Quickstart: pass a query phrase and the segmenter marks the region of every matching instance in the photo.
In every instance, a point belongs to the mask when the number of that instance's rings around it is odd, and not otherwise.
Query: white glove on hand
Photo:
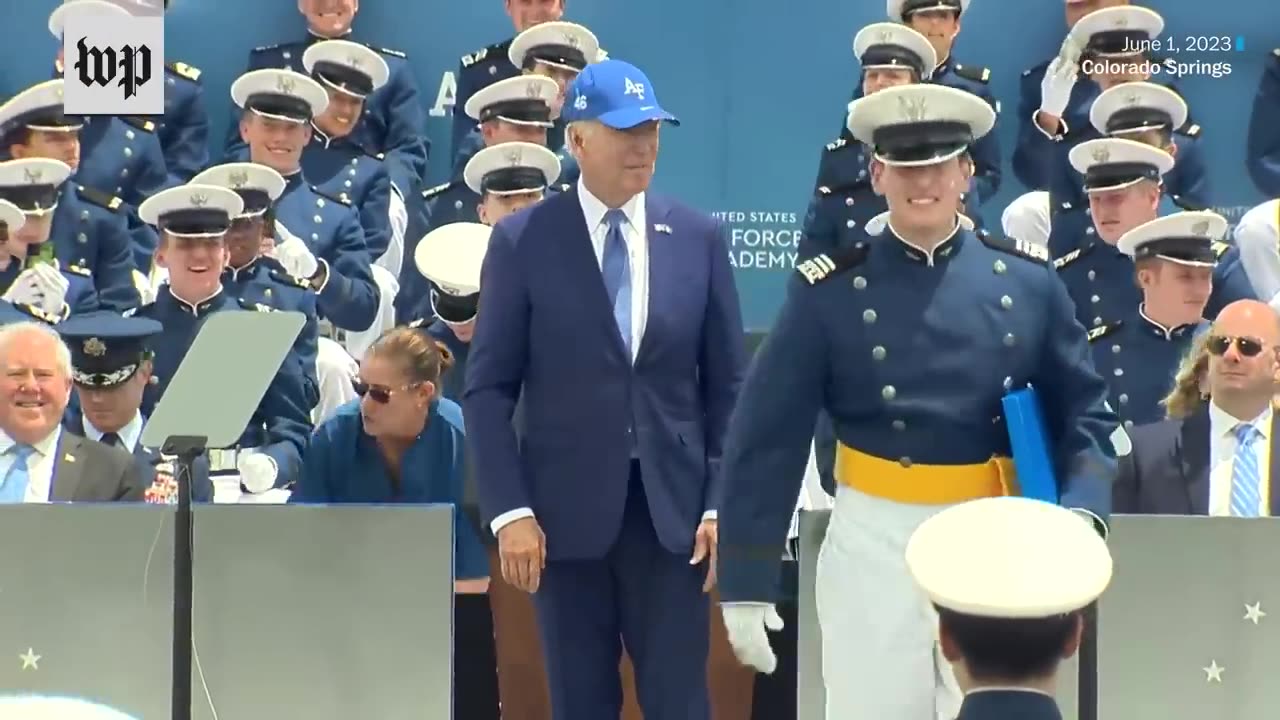
[[[780,631],[784,624],[773,604],[728,602],[721,605],[722,613],[729,641],[740,662],[768,675],[776,669],[777,660],[769,641],[767,631]]]
[[[42,263],[36,265],[29,269],[34,275],[34,285],[41,296],[40,308],[50,315],[60,316],[66,304],[66,296],[69,289],[69,280],[51,264]]]
[[[241,451],[237,458],[237,466],[240,476],[240,482],[249,493],[260,494],[274,488],[278,473],[277,467],[271,457],[252,451]]]
[[[273,255],[285,268],[287,272],[297,277],[304,278],[311,278],[319,268],[318,261],[303,241],[295,236],[291,236],[276,246]]]
[[[1075,60],[1070,58],[1059,55],[1049,65],[1042,80],[1041,87],[1042,98],[1040,107],[1040,111],[1058,118],[1062,117],[1069,103],[1070,97],[1078,76],[1079,67]]]
[[[39,289],[36,284],[34,270],[29,268],[20,272],[6,292],[0,298],[10,303],[21,303],[35,306],[39,306],[42,300]]]

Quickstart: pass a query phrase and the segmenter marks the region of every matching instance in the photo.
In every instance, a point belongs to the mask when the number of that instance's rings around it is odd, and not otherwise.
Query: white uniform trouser
[[[316,371],[319,388],[319,400],[312,412],[312,423],[318,427],[322,422],[332,416],[337,408],[356,397],[353,382],[358,374],[358,365],[352,356],[335,341],[326,337],[320,337],[317,343]]]
[[[817,562],[815,595],[822,640],[827,720],[952,720],[958,713],[962,696],[950,666],[937,649],[937,616],[926,596],[917,588],[905,564],[905,548],[910,535],[922,521],[948,506],[903,504],[876,498],[842,486],[838,490],[827,531]]]

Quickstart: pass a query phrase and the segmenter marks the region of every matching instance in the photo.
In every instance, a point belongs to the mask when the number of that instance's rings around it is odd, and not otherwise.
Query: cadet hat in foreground
[[[976,500],[953,506],[925,520],[910,537],[906,550],[906,562],[914,580],[935,605],[965,615],[1005,619],[1049,618],[1081,610],[1096,600],[1108,586],[1113,572],[1113,561],[1106,544],[1091,523],[1069,509],[1030,498],[1011,496]]]
[[[995,111],[981,98],[965,91],[936,84],[914,84],[887,88],[849,103],[847,127],[854,137],[873,149],[876,159],[888,165],[921,166],[939,163],[961,154],[972,144],[992,130],[996,119]]]
[[[1208,211],[1189,211],[1167,215],[1145,223],[1123,234],[1117,242],[1117,249],[1135,260],[1156,257],[1179,264],[1197,267],[1214,267],[1217,263],[1216,243],[1224,240],[1229,228],[1229,222],[1219,214]]]

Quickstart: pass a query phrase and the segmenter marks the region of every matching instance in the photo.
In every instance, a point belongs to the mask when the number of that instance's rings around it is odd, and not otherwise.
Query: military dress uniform
[[[453,355],[454,365],[441,380],[441,391],[445,397],[456,400],[461,399],[469,342],[460,341],[452,327],[474,322],[477,315],[480,283],[480,269],[488,246],[490,227],[477,223],[454,223],[430,232],[418,245],[414,260],[415,267],[432,286],[424,303],[426,313],[408,324],[424,328],[428,334],[444,343]]]
[[[547,147],[555,152],[562,169],[558,184],[571,185],[576,183],[580,175],[580,168],[576,160],[565,145],[566,129],[563,122],[556,120],[548,131]],[[483,136],[479,128],[475,128],[464,137],[459,151],[455,153],[453,172],[455,176],[460,175],[466,165],[475,154],[485,147]]]
[[[1134,262],[1118,248],[1098,237],[1092,224],[1085,231],[1086,240],[1073,250],[1055,259],[1053,263],[1075,306],[1077,320],[1088,329],[1126,318],[1141,301],[1141,294],[1134,281]],[[1173,158],[1163,151],[1148,145],[1121,139],[1099,139],[1085,142],[1072,150],[1071,161],[1076,170],[1083,174],[1086,192],[1102,192],[1117,189],[1142,181],[1156,182],[1173,167]],[[1240,299],[1251,299],[1256,296],[1237,251],[1225,242],[1215,241],[1213,248],[1217,261],[1213,281],[1213,290],[1205,310],[1205,317],[1211,319],[1226,305]]]
[[[909,539],[904,559],[915,584],[937,611],[941,631],[952,638],[952,646],[964,658],[978,646],[985,660],[1009,666],[1012,677],[975,677],[975,688],[966,693],[956,720],[1063,720],[1053,696],[1041,690],[1044,661],[1056,665],[1070,649],[1086,610],[1107,590],[1115,567],[1106,542],[1066,509],[1035,500],[1004,497],[976,501],[945,510],[922,523]],[[1049,659],[1042,656],[1045,638],[1062,638],[1062,644]]]
[[[425,134],[426,120],[415,79],[404,52],[361,43],[380,54],[388,67],[389,79],[385,85],[368,97],[362,117],[352,132],[351,141],[372,153],[385,154],[392,180],[406,195],[422,188],[428,170],[429,140]],[[350,33],[339,38],[324,38],[309,32],[305,40],[255,48],[250,54],[245,72],[261,69],[288,69],[298,73],[306,73],[301,59],[312,44],[332,39],[351,39]],[[238,117],[233,117],[226,144],[228,157],[243,143],[238,130]]]
[[[1091,123],[1083,128],[1075,139],[1076,143],[1104,137],[1121,137],[1152,130],[1170,133],[1177,150],[1173,169],[1163,177],[1163,184],[1168,192],[1182,199],[1188,206],[1207,207],[1211,203],[1208,176],[1200,140],[1202,134],[1201,127],[1190,120],[1186,103],[1174,90],[1154,83],[1134,82],[1114,87],[1104,92],[1094,101],[1090,110]],[[1062,157],[1050,179],[1049,187],[1051,208],[1058,209],[1088,205],[1081,176],[1069,162],[1069,145],[1063,144],[1058,148],[1068,150]]]
[[[1267,59],[1253,102],[1246,143],[1246,164],[1255,187],[1266,197],[1280,197],[1280,48],[1276,48]]]
[[[292,274],[310,279],[317,292],[317,306],[321,316],[341,330],[364,331],[375,322],[379,306],[379,292],[373,277],[370,256],[358,214],[348,199],[323,193],[305,178],[305,171],[300,170],[286,177],[286,185],[275,206],[278,243],[274,254]],[[309,122],[326,107],[329,98],[323,87],[310,77],[288,70],[263,69],[245,73],[232,84],[232,98],[238,107],[267,117],[299,123]]]
[[[187,182],[209,164],[209,121],[200,69],[183,62],[173,61],[165,64],[165,110],[157,134],[169,179],[169,185],[174,186]]]
[[[291,355],[285,359],[233,449],[211,453],[212,474],[239,473],[243,486],[256,493],[289,486],[296,480],[304,447],[312,429],[306,397],[306,383],[299,371],[299,361]],[[219,287],[212,296],[194,303],[176,296],[170,283],[162,289],[155,301],[139,308],[136,316],[158,321],[164,328],[154,339],[154,382],[145,389],[140,412],[150,416],[208,317],[218,312],[269,311],[275,309],[234,297]],[[234,217],[243,213],[244,203],[234,191],[218,186],[189,184],[154,195],[138,210],[141,218],[172,238],[217,236],[226,232]],[[243,349],[227,349],[236,353]]]
[[[459,109],[464,108],[473,94],[494,83],[518,76],[522,71],[509,60],[509,49],[514,37],[480,49],[462,56],[455,74],[457,82],[451,135],[450,156],[455,159],[459,157],[464,147],[464,141],[475,129],[475,122]]]
[[[951,235],[928,252],[894,235],[891,227],[842,253],[819,256],[799,266],[774,327],[758,351],[727,430],[721,469],[726,487],[720,500],[719,577],[726,625],[741,657],[766,640],[763,625],[768,612],[752,604],[774,602],[780,552],[800,486],[816,417],[823,409],[830,415],[838,442],[834,474],[840,485],[818,562],[816,596],[822,631],[828,717],[953,717],[960,695],[948,669],[939,679],[933,651],[935,628],[902,560],[907,539],[921,522],[950,504],[1017,492],[1002,401],[1007,393],[1032,384],[1052,425],[1049,448],[1058,466],[1061,503],[1104,526],[1116,462],[1109,438],[1118,423],[1105,407],[1106,387],[1089,362],[1086,338],[1042,248],[965,229],[957,216]],[[851,130],[889,164],[952,159],[996,123],[992,107],[970,93],[935,85],[911,85],[887,89],[859,100],[851,110]]]

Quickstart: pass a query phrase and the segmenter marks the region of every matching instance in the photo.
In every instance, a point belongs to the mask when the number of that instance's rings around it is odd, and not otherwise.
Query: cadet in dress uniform
[[[1164,195],[1161,205],[1161,214],[1202,208],[1189,199],[1170,190],[1179,184],[1188,185],[1171,179],[1176,176],[1203,175],[1203,163],[1196,143],[1180,145],[1174,142],[1174,135],[1199,134],[1198,126],[1189,123],[1187,105],[1177,93],[1163,86],[1145,82],[1133,82],[1115,86],[1103,92],[1093,103],[1089,115],[1095,137],[1117,137],[1144,143],[1162,150],[1175,159],[1174,167],[1162,180]],[[1092,221],[1081,175],[1068,165],[1055,175],[1051,194],[1051,212],[1050,251],[1055,256],[1064,255],[1077,247],[1079,242],[1091,234]]]
[[[852,138],[846,128],[835,141],[826,145],[820,160],[814,194],[808,209],[798,251],[798,262],[851,246],[865,237],[864,229],[868,221],[887,210],[886,200],[872,186],[870,174],[870,152],[865,145]],[[861,65],[863,75],[858,90],[868,96],[887,87],[927,81],[937,63],[934,49],[923,35],[905,26],[895,23],[877,23],[863,27],[854,38],[853,49]]]
[[[923,522],[907,543],[906,563],[917,586],[924,592],[938,617],[938,644],[941,657],[952,664],[966,694],[956,720],[1063,720],[1054,698],[1059,663],[1078,652],[1085,623],[1085,610],[1103,594],[1111,580],[1114,565],[1105,541],[1070,512],[1052,504],[1024,498],[1005,497],[979,500],[948,509]]]
[[[415,264],[418,270],[432,285],[428,300],[430,316],[435,318],[434,323],[421,318],[408,324],[417,327],[430,323],[425,330],[447,347],[454,359],[453,367],[439,381],[443,397],[458,400],[462,394],[466,359],[476,319],[480,285],[480,271],[490,234],[490,226],[475,223],[454,223],[434,230],[420,241],[415,254]]]
[[[558,153],[562,167],[562,182],[570,184],[576,183],[579,173],[576,161],[565,149],[565,125],[560,119],[566,89],[588,63],[602,61],[607,57],[594,34],[583,26],[565,22],[549,22],[529,29],[519,35],[511,42],[508,52],[511,64],[521,70],[521,75],[548,78],[556,83],[557,91],[550,99],[552,123],[544,136],[536,140]],[[453,173],[458,174],[475,152],[492,143],[492,139],[477,126],[464,139],[453,155]],[[469,108],[483,109],[487,102],[481,103],[475,100],[490,87],[471,95],[463,106],[469,118],[480,120]],[[532,136],[511,139],[535,141]]]
[[[473,121],[458,111],[466,106],[472,95],[492,84],[521,74],[521,67],[510,60],[509,50],[515,36],[462,56],[455,74],[456,82],[454,111],[449,151],[451,159],[457,157],[465,139],[474,129]],[[505,2],[506,11],[511,17],[516,36],[541,23],[560,21],[563,15],[564,0],[537,0],[533,2],[516,3]]]
[[[161,239],[156,263],[168,270],[168,281],[154,302],[139,308],[137,315],[159,321],[165,329],[154,339],[154,383],[145,388],[141,411],[146,416],[154,409],[201,329],[204,319],[217,312],[268,311],[272,308],[236,298],[223,290],[220,273],[227,259],[224,237],[234,218],[243,213],[243,202],[238,194],[220,186],[189,184],[157,193],[138,209],[142,220],[159,228]],[[306,398],[306,383],[299,373],[297,358],[286,357],[234,449],[211,452],[211,473],[238,473],[244,489],[259,494],[275,487],[287,487],[297,479],[301,455],[312,428]],[[244,348],[227,348],[227,352],[243,352]]]
[[[175,469],[157,450],[143,446],[141,440],[146,418],[140,410],[145,389],[151,384],[154,353],[151,340],[163,331],[163,326],[155,320],[139,317],[124,317],[109,310],[75,317],[58,325],[57,329],[70,350],[77,402],[70,406],[63,426],[75,434],[129,451],[133,455],[141,476],[150,479],[165,475],[171,478]],[[198,502],[210,502],[214,496],[209,475],[207,457],[196,463],[191,499]]]
[[[308,408],[313,407],[319,402],[319,386],[317,375],[318,316],[315,293],[307,281],[289,274],[277,260],[260,253],[262,237],[272,235],[274,228],[274,204],[284,191],[286,180],[271,168],[253,163],[227,163],[210,168],[196,176],[191,183],[224,187],[237,193],[243,202],[243,212],[234,218],[225,236],[228,258],[222,277],[223,290],[242,300],[284,311],[295,311],[304,315],[305,323],[293,346],[293,353],[300,364],[299,372],[306,383]]]
[[[426,117],[417,86],[405,53],[365,43],[360,43],[380,54],[390,70],[386,84],[366,98],[363,115],[351,134],[350,141],[372,154],[383,154],[392,180],[406,195],[420,190],[425,184],[431,142],[425,133]],[[305,72],[302,59],[309,46],[322,41],[338,39],[353,40],[351,28],[358,6],[357,0],[300,0],[298,5],[307,22],[307,37],[303,40],[255,48],[250,54],[245,72],[269,68]],[[233,117],[227,143],[228,155],[244,143],[236,128],[238,118]]]
[[[459,222],[471,223],[476,221],[491,226],[507,215],[542,199],[550,189],[568,189],[555,183],[561,169],[557,156],[542,145],[526,142],[503,142],[489,146],[472,157],[465,169],[460,185],[440,197],[465,208],[466,212],[459,211],[455,223],[436,225],[435,230]],[[398,315],[406,319],[430,319],[429,286],[418,266],[401,277],[401,291],[397,301]],[[476,96],[500,87],[497,83]],[[441,212],[435,217],[449,217],[448,213]],[[509,122],[504,120],[493,120],[497,123]]]
[[[262,69],[244,74],[234,82],[231,91],[235,104],[246,111],[240,119],[240,130],[250,148],[250,161],[270,166],[287,179],[284,193],[276,202],[276,232],[279,242],[272,254],[292,276],[306,278],[317,293],[317,306],[322,317],[341,330],[364,331],[375,321],[380,297],[371,270],[372,264],[357,211],[339,196],[328,195],[309,184],[301,165],[301,156],[310,138],[310,121],[325,110],[329,98],[321,85],[309,77],[289,70]]]
[[[71,168],[61,161],[44,158],[16,159],[0,163],[0,199],[17,207],[25,216],[22,225],[6,232],[0,245],[0,298],[7,302],[32,305],[53,321],[64,319],[70,315],[98,310],[100,305],[90,271],[83,267],[60,263],[48,238],[60,188],[71,174]]]
[[[1086,141],[1071,150],[1071,163],[1082,174],[1091,209],[1092,226],[1086,231],[1087,239],[1074,250],[1056,259],[1054,264],[1075,305],[1077,320],[1088,329],[1123,319],[1141,302],[1141,294],[1134,282],[1133,260],[1118,250],[1117,243],[1123,234],[1159,216],[1161,199],[1160,177],[1172,168],[1174,159],[1162,150],[1134,141],[1108,138]],[[1236,300],[1257,297],[1236,250],[1225,242],[1215,242],[1213,248],[1218,261],[1213,278],[1213,291],[1204,310],[1206,318],[1213,319],[1221,308]]]
[[[1242,264],[1247,268],[1247,274],[1258,296],[1280,312],[1280,197],[1265,202],[1247,211],[1235,226],[1233,233]]]
[[[60,264],[89,269],[102,307],[122,311],[139,306],[140,298],[134,277],[134,257],[127,215],[121,199],[104,192],[68,181],[57,188],[56,207],[52,216],[49,238]],[[22,92],[0,107],[0,146],[13,158],[47,158],[63,162],[74,169],[80,160],[79,132],[84,124],[82,118],[69,118],[63,114],[63,80],[57,79],[41,83]],[[140,236],[153,247],[152,234],[144,228]]]
[[[1138,284],[1142,291],[1142,304],[1124,318],[1092,329],[1089,334],[1095,366],[1111,387],[1110,405],[1117,411],[1126,429],[1163,420],[1166,414],[1161,402],[1173,388],[1175,375],[1194,338],[1209,325],[1203,319],[1203,308],[1211,293],[1213,268],[1218,263],[1214,245],[1225,237],[1229,226],[1225,219],[1213,212],[1185,212],[1154,219],[1124,234],[1117,245],[1121,252],[1134,259]]]
[[[840,485],[818,564],[816,594],[822,632],[828,717],[953,717],[960,696],[951,677],[935,675],[934,627],[901,558],[909,536],[922,521],[950,504],[1018,492],[1001,400],[1009,391],[1033,385],[1051,423],[1046,429],[1060,484],[1061,502],[1105,529],[1116,462],[1109,437],[1117,428],[1116,416],[1105,408],[1107,388],[1090,363],[1085,333],[1074,320],[1072,304],[1042,248],[967,230],[955,210],[968,178],[961,154],[996,123],[991,105],[969,92],[926,83],[890,88],[856,101],[850,108],[851,134],[874,149],[873,171],[888,200],[890,216],[884,232],[835,255],[822,255],[799,265],[775,325],[757,352],[728,428],[720,471],[725,485],[719,504],[719,581],[727,630],[742,662],[769,671],[775,661],[765,632],[780,625],[774,606],[781,548],[801,484],[816,415],[824,410],[831,416],[838,442],[835,475]]]
[[[1253,103],[1246,142],[1246,164],[1255,187],[1266,197],[1280,197],[1280,47],[1273,50],[1271,56],[1267,59]]]
[[[28,320],[35,320],[48,324],[56,324],[60,318],[45,312],[42,308],[23,302],[14,302],[0,298],[0,325]],[[5,238],[18,232],[26,222],[26,216],[20,207],[7,200],[0,199],[0,236]]]

